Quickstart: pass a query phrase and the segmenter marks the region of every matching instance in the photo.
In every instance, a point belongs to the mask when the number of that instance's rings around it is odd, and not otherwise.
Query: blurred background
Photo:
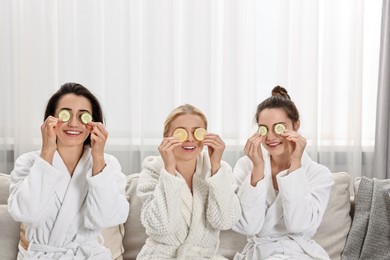
[[[384,0],[271,0],[102,0],[0,0],[0,172],[11,173],[15,159],[21,154],[41,147],[40,127],[43,121],[44,109],[50,96],[65,82],[77,82],[89,88],[100,100],[104,110],[109,137],[106,151],[118,157],[125,174],[139,172],[145,155],[158,154],[157,148],[162,139],[163,123],[169,112],[178,105],[189,103],[201,109],[209,119],[209,131],[217,133],[223,138],[227,146],[224,157],[233,167],[238,158],[243,155],[243,147],[247,139],[257,128],[254,119],[257,104],[271,95],[272,88],[277,85],[285,87],[301,113],[301,132],[308,140],[307,150],[314,160],[329,167],[333,172],[346,171],[354,177],[372,175],[374,160],[379,71],[381,43],[381,24]]]

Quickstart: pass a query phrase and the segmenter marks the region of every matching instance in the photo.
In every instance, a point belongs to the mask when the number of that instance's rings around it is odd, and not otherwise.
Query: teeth
[[[74,131],[66,131],[67,135],[68,134],[76,135],[81,133],[82,132]]]
[[[184,149],[189,150],[195,149],[195,147],[193,146],[189,146],[191,147],[183,147]]]

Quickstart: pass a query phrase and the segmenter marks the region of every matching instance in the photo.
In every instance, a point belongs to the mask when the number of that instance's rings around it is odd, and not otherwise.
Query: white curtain
[[[83,84],[98,96],[105,112],[106,124],[110,135],[106,151],[117,156],[126,174],[140,171],[143,157],[157,153],[157,147],[160,142],[165,118],[174,107],[189,102],[204,111],[209,120],[209,131],[219,133],[228,145],[224,157],[233,167],[241,153],[246,140],[256,128],[253,118],[257,104],[268,96],[275,85],[285,86],[301,112],[301,132],[309,141],[308,149],[313,159],[327,166],[333,171],[346,171],[355,176],[360,176],[372,168],[372,155],[374,150],[376,89],[377,85],[381,4],[381,0],[298,0],[294,1],[280,0],[273,1],[259,0],[106,0],[0,0],[0,84],[1,88],[0,103],[0,171],[11,172],[14,159],[22,153],[41,147],[40,128],[47,99],[64,83],[71,81]]]

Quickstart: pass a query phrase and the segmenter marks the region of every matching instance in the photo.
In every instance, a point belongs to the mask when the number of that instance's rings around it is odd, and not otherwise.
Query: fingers
[[[183,142],[173,137],[167,137],[163,139],[158,149],[159,149],[160,153],[170,152],[174,150],[173,149],[181,145],[182,143]]]
[[[248,139],[244,148],[244,151],[246,155],[257,153],[257,155],[260,151],[260,146],[263,140],[263,138],[264,137],[260,136],[257,132],[254,134]]]
[[[214,149],[220,150],[224,150],[225,148],[225,144],[222,139],[221,139],[219,135],[211,133],[208,133],[203,140],[203,144],[207,146],[211,147]]]
[[[91,134],[90,136],[91,140],[91,146],[94,151],[98,153],[103,153],[105,144],[108,138],[108,133],[105,127],[102,123],[98,122],[92,122],[88,123],[88,128],[90,128]]]
[[[297,132],[295,131],[286,130],[286,132],[281,135],[287,140],[291,142],[294,142],[296,145],[303,146],[303,147],[306,146],[307,140]]]

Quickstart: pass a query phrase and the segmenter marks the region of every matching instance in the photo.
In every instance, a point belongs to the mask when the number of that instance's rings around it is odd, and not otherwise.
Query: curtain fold
[[[379,77],[378,84],[377,109],[376,112],[376,123],[375,150],[373,166],[373,171],[370,177],[374,177],[380,179],[390,178],[390,1],[386,0],[383,0],[382,11],[381,38]]]
[[[106,151],[118,157],[126,174],[140,171],[142,162],[146,156],[158,153],[157,147],[161,141],[165,117],[174,107],[188,102],[200,108],[208,116],[210,132],[218,133],[226,143],[224,158],[233,166],[242,153],[245,142],[257,129],[253,116],[257,105],[270,95],[275,84],[286,88],[301,113],[301,132],[308,140],[307,149],[313,159],[327,166],[333,171],[348,171],[354,178],[372,171],[375,135],[376,88],[378,77],[378,64],[379,48],[381,0],[300,0],[296,1],[236,0],[202,0],[192,1],[170,0],[155,1],[151,0],[94,0],[74,1],[62,0],[42,1],[38,0],[24,1],[0,0],[0,110],[0,171],[9,173],[12,169],[13,160],[22,153],[40,148],[41,140],[40,127],[46,102],[62,83],[71,81],[83,84],[96,94],[102,104],[109,136]]]

